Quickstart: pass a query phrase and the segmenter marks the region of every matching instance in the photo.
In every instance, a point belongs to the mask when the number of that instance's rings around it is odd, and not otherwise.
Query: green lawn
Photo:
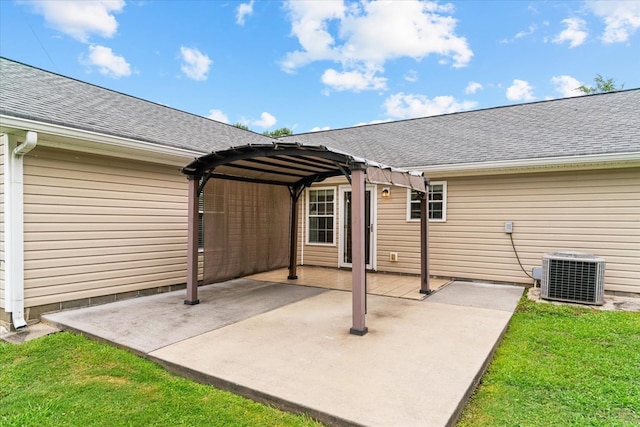
[[[0,426],[252,426],[320,426],[307,417],[293,415],[217,389],[174,376],[155,364],[122,350],[69,333],[59,333],[19,345],[13,345],[0,341]]]
[[[537,303],[523,299],[513,317],[508,330],[480,386],[463,412],[458,426],[640,426],[640,313],[600,311],[588,308]]]
[[[481,385],[462,415],[460,426],[640,426],[640,313],[596,311],[592,309],[536,303],[523,299]],[[289,414],[216,389],[174,376],[151,362],[105,344],[67,333],[60,333],[20,345],[0,343],[0,425],[21,426],[178,425],[201,426],[320,426],[308,418]]]

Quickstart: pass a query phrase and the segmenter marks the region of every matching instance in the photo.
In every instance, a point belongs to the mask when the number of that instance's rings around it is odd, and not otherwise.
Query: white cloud
[[[301,49],[289,52],[281,62],[282,70],[292,72],[298,68],[315,61],[333,61],[341,64],[343,70],[335,71],[333,76],[355,71],[361,75],[371,75],[382,70],[386,61],[403,57],[413,58],[418,61],[430,55],[439,55],[445,63],[452,63],[453,67],[462,67],[468,64],[473,55],[466,39],[455,34],[457,20],[452,17],[453,7],[428,1],[406,0],[401,2],[379,1],[351,2],[347,4],[343,1],[324,1],[306,2],[290,0],[286,2],[291,23],[291,33],[300,42]]]
[[[553,43],[560,44],[564,42],[569,42],[570,48],[576,47],[584,43],[588,35],[586,29],[586,22],[580,18],[567,18],[561,21],[567,27],[553,39]]]
[[[118,24],[113,14],[122,11],[125,5],[124,0],[109,0],[87,1],[82,0],[64,1],[37,0],[30,3],[37,14],[43,15],[48,25],[82,42],[87,42],[91,33],[106,38],[112,37],[117,31]]]
[[[536,99],[533,93],[533,87],[526,81],[515,79],[512,84],[508,89],[507,87],[506,95],[507,99],[513,101],[528,101]]]
[[[311,128],[309,132],[316,132],[329,130],[332,129],[328,126],[320,127],[316,126],[316,127]]]
[[[377,77],[373,71],[362,72],[358,71],[351,71],[339,72],[333,69],[327,69],[322,75],[321,80],[324,84],[338,91],[351,90],[355,92],[359,92],[365,90],[381,90],[386,88],[386,78]]]
[[[579,96],[584,94],[577,89],[583,84],[581,82],[571,76],[567,75],[561,75],[559,76],[553,76],[551,80],[555,87],[556,92],[560,93],[562,97],[570,97]]]
[[[523,38],[529,35],[531,35],[537,30],[537,26],[535,25],[530,25],[527,30],[524,30],[517,33],[514,37],[516,39]]]
[[[89,51],[87,57],[81,56],[80,61],[84,64],[97,67],[100,73],[107,76],[116,78],[128,76],[131,74],[131,68],[124,58],[113,53],[112,49],[110,48],[98,45],[90,45],[88,49]]]
[[[612,1],[608,0],[604,1],[591,1],[587,2],[587,6],[595,15],[604,19],[606,26],[602,36],[603,42],[607,43],[626,42],[636,31],[640,26],[640,1]]]
[[[387,115],[395,119],[406,119],[410,118],[432,116],[473,109],[478,103],[471,101],[459,101],[451,96],[438,96],[431,99],[423,95],[405,94],[401,92],[390,96],[386,99],[383,105]]]
[[[208,56],[200,52],[198,49],[181,46],[180,50],[183,62],[181,69],[186,76],[194,80],[206,80],[212,61]]]
[[[404,80],[412,83],[416,82],[418,79],[418,75],[416,71],[414,70],[410,70],[405,74],[404,79]]]
[[[284,71],[291,72],[301,66],[316,60],[339,60],[339,55],[333,46],[335,41],[333,37],[328,30],[328,22],[335,19],[340,20],[344,18],[345,7],[342,1],[305,2],[297,1],[289,1],[284,4],[289,9],[289,18],[291,22],[291,33],[295,36],[302,47],[301,51],[289,52],[281,64]]]
[[[252,125],[267,129],[275,125],[277,121],[275,117],[269,113],[264,111],[261,115],[261,119],[252,122]]]
[[[216,109],[211,109],[209,113],[208,118],[214,120],[224,123],[229,123],[229,121],[228,117],[222,110]]]
[[[392,121],[392,119],[388,119],[380,120],[382,119],[378,119],[368,122],[360,122],[353,125],[352,126],[352,127],[356,127],[370,125],[376,124],[385,123]]]
[[[247,3],[243,3],[238,6],[236,10],[236,24],[243,26],[245,22],[245,17],[253,14],[253,10],[254,0],[252,0]]]
[[[470,81],[465,89],[465,93],[468,94],[474,94],[479,90],[483,89],[483,85],[477,82],[471,81],[471,83]]]

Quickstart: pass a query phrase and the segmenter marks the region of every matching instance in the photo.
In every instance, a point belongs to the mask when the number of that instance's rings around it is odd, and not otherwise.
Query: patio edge
[[[300,415],[305,415],[311,418],[329,426],[340,427],[366,427],[365,425],[326,413],[313,408],[286,400],[218,377],[202,373],[201,372],[148,354],[142,356],[153,362],[158,364],[170,372],[179,376],[187,378],[202,384],[214,386],[219,389],[227,391],[260,403],[272,406],[280,410]]]

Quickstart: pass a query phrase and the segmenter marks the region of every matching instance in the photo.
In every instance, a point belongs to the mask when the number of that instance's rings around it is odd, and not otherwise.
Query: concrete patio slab
[[[47,314],[42,317],[45,322],[63,329],[81,332],[87,335],[103,339],[143,354],[174,343],[242,320],[276,308],[327,291],[322,289],[261,282],[244,279],[238,279],[199,287],[200,304],[191,306],[184,305],[185,291],[179,291],[132,299],[80,309]]]
[[[523,288],[480,285],[469,291],[467,283],[452,283],[423,301],[369,295],[367,322],[370,332],[362,337],[349,334],[351,319],[351,296],[350,292],[317,290],[304,295],[286,287],[299,296],[270,309],[254,310],[249,314],[250,300],[262,298],[257,290],[267,294],[282,285],[260,282],[240,284],[233,280],[220,288],[231,296],[224,303],[212,304],[207,300],[218,296],[201,292],[201,310],[181,317],[172,314],[182,302],[148,303],[159,296],[138,298],[114,308],[111,316],[103,317],[94,307],[46,316],[47,321],[54,321],[65,329],[65,322],[74,324],[73,328],[142,352],[149,358],[180,374],[294,411],[307,413],[325,423],[337,425],[400,426],[447,426],[454,422],[487,365],[498,342],[508,324]],[[135,312],[136,325],[145,328],[146,342],[126,332],[118,337],[118,328],[128,327],[119,317],[132,316],[130,312]],[[487,298],[476,296],[474,304],[457,304],[456,296],[465,289],[470,293],[488,293]],[[242,288],[233,300],[230,288]],[[291,286],[301,290],[311,290],[315,288]],[[216,316],[216,321],[200,326]],[[284,299],[288,293],[282,290],[280,296]],[[180,333],[171,332],[172,328],[180,328]],[[164,334],[172,334],[171,339],[165,339]]]
[[[517,305],[519,299],[523,293],[523,288],[518,286],[493,284],[474,282],[455,281],[439,290],[428,298],[428,302],[435,303],[441,303],[506,311],[513,312]]]

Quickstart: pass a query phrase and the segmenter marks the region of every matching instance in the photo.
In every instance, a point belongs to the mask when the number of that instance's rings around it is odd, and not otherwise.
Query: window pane
[[[444,220],[444,210],[445,208],[444,203],[446,195],[445,194],[445,184],[434,184],[429,186],[429,219],[440,220]]]
[[[200,194],[198,202],[199,203],[198,208],[199,212],[198,225],[198,248],[203,250],[204,246],[204,192]]]
[[[430,204],[429,209],[429,215],[430,219],[443,219],[443,207],[441,202],[434,202]]]
[[[411,206],[411,214],[410,218],[413,219],[420,219],[420,205],[418,204],[412,203]]]
[[[309,210],[308,217],[309,243],[333,243],[334,199],[334,190],[328,189],[323,190],[309,190]]]
[[[409,206],[410,212],[410,219],[420,219],[420,200],[418,191],[412,190],[410,194],[410,208]]]

